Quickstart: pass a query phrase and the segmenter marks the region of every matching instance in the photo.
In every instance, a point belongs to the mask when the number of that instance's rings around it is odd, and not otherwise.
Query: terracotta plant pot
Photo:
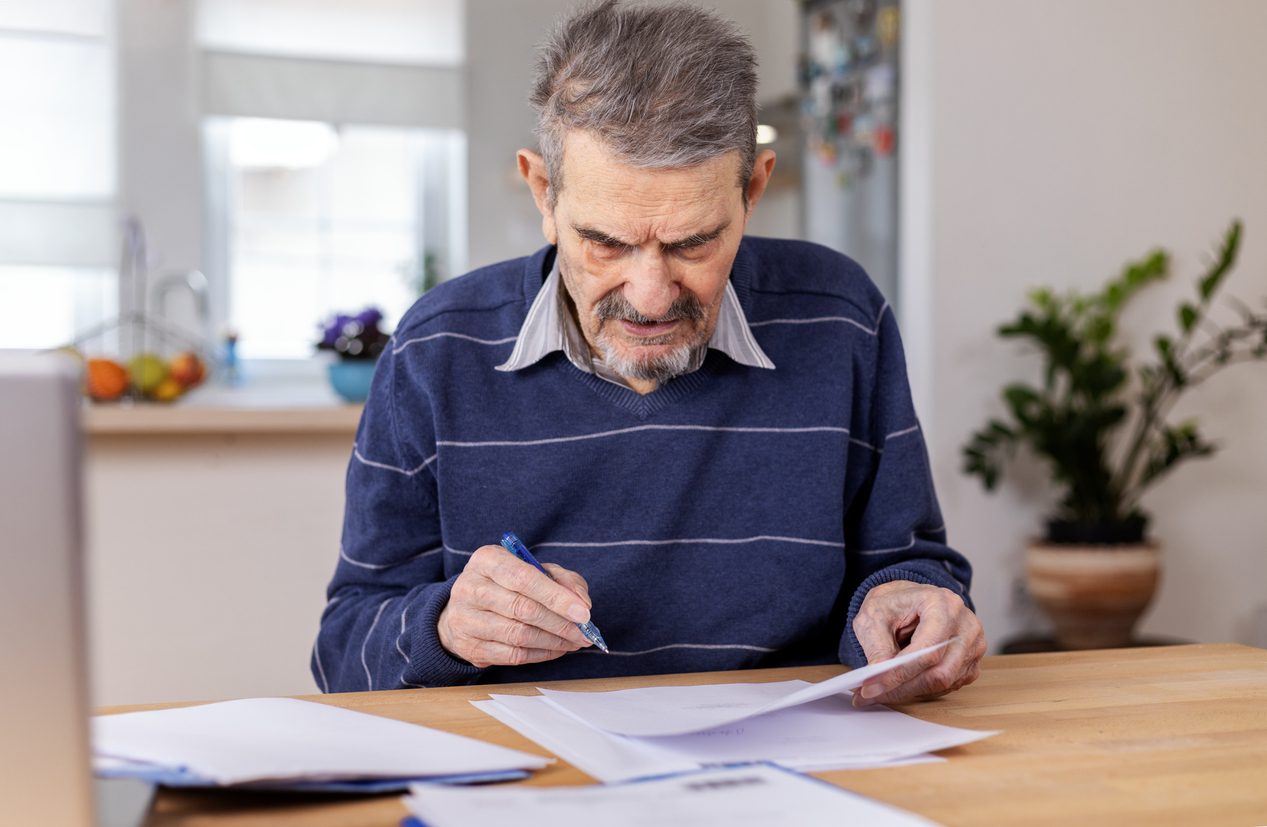
[[[1156,592],[1160,577],[1160,550],[1156,544],[1107,545],[1057,545],[1035,542],[1028,547],[1026,561],[1027,582],[1030,593],[1054,624],[1057,643],[1065,649],[1093,649],[1131,646],[1134,626]]]

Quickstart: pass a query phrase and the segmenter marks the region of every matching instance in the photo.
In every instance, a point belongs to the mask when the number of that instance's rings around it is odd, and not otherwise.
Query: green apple
[[[139,392],[146,395],[151,395],[154,391],[168,376],[168,367],[165,361],[157,355],[152,353],[142,353],[132,358],[128,363],[129,376],[132,386]]]

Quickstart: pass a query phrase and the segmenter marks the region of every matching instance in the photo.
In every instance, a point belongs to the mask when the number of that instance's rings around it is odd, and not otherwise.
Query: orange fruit
[[[185,389],[183,385],[175,379],[169,376],[158,384],[150,394],[151,398],[160,402],[172,402],[179,398],[183,393]]]
[[[91,358],[87,360],[84,376],[84,392],[95,401],[113,401],[119,399],[127,390],[129,379],[127,368],[111,359],[101,358]]]

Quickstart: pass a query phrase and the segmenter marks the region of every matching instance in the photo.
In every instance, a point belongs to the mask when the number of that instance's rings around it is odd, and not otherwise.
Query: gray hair
[[[710,11],[687,4],[619,8],[619,0],[604,0],[588,5],[560,24],[541,48],[531,103],[540,111],[536,131],[549,176],[551,207],[562,188],[561,172],[564,140],[569,130],[588,131],[625,163],[644,168],[677,168],[693,166],[732,151],[740,152],[739,186],[746,191],[756,153],[756,56],[750,42],[735,25]]]

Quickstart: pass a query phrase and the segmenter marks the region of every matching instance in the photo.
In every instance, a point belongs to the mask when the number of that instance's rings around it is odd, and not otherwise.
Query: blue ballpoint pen
[[[522,542],[513,532],[506,532],[501,539],[501,545],[521,560],[532,565],[548,577],[551,577]],[[583,635],[605,653],[609,653],[609,649],[597,627],[591,622],[576,624]]]

